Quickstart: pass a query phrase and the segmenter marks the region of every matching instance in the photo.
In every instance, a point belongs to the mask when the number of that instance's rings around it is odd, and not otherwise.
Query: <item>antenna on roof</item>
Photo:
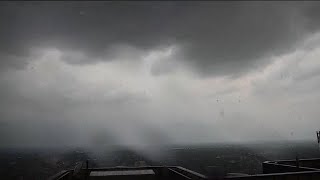
[[[317,140],[319,149],[320,152],[320,131],[316,131],[317,136]]]

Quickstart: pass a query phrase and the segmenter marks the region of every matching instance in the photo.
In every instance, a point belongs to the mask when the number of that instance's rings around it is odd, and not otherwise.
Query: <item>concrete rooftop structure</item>
[[[173,179],[179,179],[183,180],[192,179],[219,179],[242,180],[312,180],[320,180],[320,159],[316,158],[314,159],[286,160],[272,161],[267,161],[262,164],[263,168],[263,174],[249,175],[238,173],[231,173],[224,177],[209,177],[185,168],[176,166],[155,166],[133,167],[124,167],[102,168],[84,168],[80,165],[76,166],[74,170],[65,170],[49,178],[51,180],[104,180],[117,179],[122,180],[131,179],[146,179],[150,180]]]

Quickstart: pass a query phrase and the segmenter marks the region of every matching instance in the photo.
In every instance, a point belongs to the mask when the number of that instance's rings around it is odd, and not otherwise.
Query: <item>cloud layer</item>
[[[130,55],[132,60],[139,59],[144,51],[172,46],[178,47],[177,56],[178,60],[188,65],[200,75],[237,75],[242,74],[253,68],[270,63],[267,58],[263,61],[257,60],[272,55],[279,55],[291,50],[310,33],[316,32],[319,26],[317,8],[319,3],[301,2],[205,2],[82,2],[56,2],[14,3],[6,2],[1,4],[1,19],[2,27],[0,33],[2,37],[0,51],[8,60],[1,61],[5,65],[16,65],[24,64],[25,54],[30,52],[35,47],[54,47],[64,51],[73,51],[75,55],[81,53],[85,55],[85,59],[74,57],[64,59],[69,63],[90,63],[97,59],[114,59],[117,51],[125,52]],[[168,67],[163,65],[155,74],[166,73]],[[17,60],[22,62],[12,62]]]

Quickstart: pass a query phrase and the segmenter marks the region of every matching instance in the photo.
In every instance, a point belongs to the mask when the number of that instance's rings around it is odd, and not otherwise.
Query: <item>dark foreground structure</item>
[[[72,170],[65,170],[49,178],[51,180],[112,180],[116,179],[121,180],[131,179],[130,180],[146,179],[150,180],[173,179],[183,180],[194,179],[219,179],[242,180],[320,180],[320,159],[301,159],[299,160],[289,160],[267,161],[262,164],[263,168],[263,174],[250,175],[233,173],[223,177],[208,177],[193,171],[177,166],[156,166],[134,167],[125,167],[103,168],[88,168],[88,164],[83,168],[81,162]]]

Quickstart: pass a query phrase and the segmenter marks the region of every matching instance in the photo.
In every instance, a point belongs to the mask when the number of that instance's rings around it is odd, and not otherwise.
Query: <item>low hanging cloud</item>
[[[2,2],[1,7],[1,32],[2,40],[0,46],[0,52],[6,57],[1,64],[17,66],[25,60],[25,55],[31,52],[34,47],[55,47],[62,51],[69,51],[78,54],[83,54],[85,58],[76,58],[67,56],[63,59],[70,63],[92,63],[96,60],[106,60],[115,59],[115,52],[120,51],[126,56],[130,56],[133,61],[140,58],[142,54],[153,49],[166,48],[170,46],[178,46],[177,60],[187,64],[193,71],[202,76],[219,75],[237,76],[253,69],[270,63],[266,57],[290,52],[301,41],[308,35],[317,31],[319,27],[318,20],[319,16],[317,12],[319,3],[313,2],[186,2],[62,2],[42,2],[28,3]],[[155,74],[165,73],[170,70],[172,65],[162,66],[154,70]]]

